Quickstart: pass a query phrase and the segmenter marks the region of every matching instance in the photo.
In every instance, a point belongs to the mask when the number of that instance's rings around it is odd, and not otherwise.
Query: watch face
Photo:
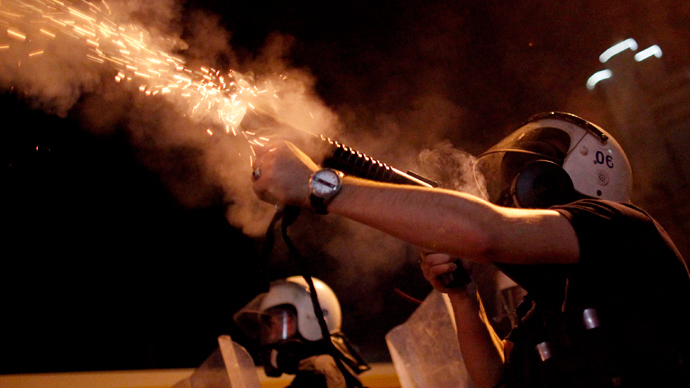
[[[314,194],[320,196],[325,197],[337,191],[340,185],[341,181],[339,176],[334,171],[328,170],[320,170],[312,176],[311,186]]]

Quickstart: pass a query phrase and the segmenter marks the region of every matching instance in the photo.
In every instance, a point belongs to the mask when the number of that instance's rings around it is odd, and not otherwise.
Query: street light
[[[659,58],[662,56],[662,52],[659,46],[657,45],[653,45],[646,49],[641,51],[636,54],[635,53],[634,59],[638,62],[639,62],[652,56]]]
[[[593,90],[596,84],[601,81],[606,79],[611,78],[612,74],[611,70],[606,69],[595,73],[588,79],[586,85],[587,85],[587,89],[592,90]]]
[[[599,58],[600,62],[603,63],[607,62],[610,58],[623,51],[627,49],[631,49],[632,51],[636,51],[638,47],[637,43],[634,39],[630,38],[613,46],[608,49],[601,54]]]

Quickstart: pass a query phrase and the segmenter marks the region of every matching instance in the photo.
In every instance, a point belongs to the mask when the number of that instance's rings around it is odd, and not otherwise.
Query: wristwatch
[[[342,172],[328,168],[324,168],[313,173],[309,180],[310,194],[310,204],[318,214],[326,214],[328,213],[326,209],[328,205],[339,192],[341,188],[344,175]]]

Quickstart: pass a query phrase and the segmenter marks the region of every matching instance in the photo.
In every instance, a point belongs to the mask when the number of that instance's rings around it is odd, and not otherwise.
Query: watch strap
[[[317,214],[323,215],[328,214],[327,207],[333,197],[324,198],[311,194],[310,197],[310,204]]]

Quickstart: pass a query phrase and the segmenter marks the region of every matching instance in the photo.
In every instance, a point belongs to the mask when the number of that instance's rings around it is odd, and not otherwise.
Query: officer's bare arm
[[[504,359],[503,344],[493,329],[482,306],[474,280],[464,287],[445,288],[443,284],[439,279],[439,275],[455,270],[455,266],[461,264],[453,257],[446,254],[422,254],[421,268],[425,277],[437,290],[448,294],[452,307],[455,320],[457,338],[466,368],[476,387],[481,388],[485,387],[490,388],[496,386],[501,381]]]
[[[554,210],[516,209],[498,207],[471,195],[452,191],[386,184],[346,177],[342,190],[329,206],[329,211],[368,225],[429,251],[442,252],[479,262],[536,263],[554,262],[563,263],[577,262],[579,254],[579,246],[574,232],[568,220]]]
[[[343,216],[370,226],[429,251],[442,252],[479,262],[531,263],[575,263],[579,256],[579,246],[574,232],[568,220],[554,210],[516,209],[500,207],[468,194],[446,190],[380,183],[346,176],[341,190],[328,207],[329,212]],[[263,199],[301,207],[309,207],[308,179],[318,166],[301,151],[289,143],[281,143],[259,156],[256,163],[263,171],[261,178],[254,182],[254,191]]]

